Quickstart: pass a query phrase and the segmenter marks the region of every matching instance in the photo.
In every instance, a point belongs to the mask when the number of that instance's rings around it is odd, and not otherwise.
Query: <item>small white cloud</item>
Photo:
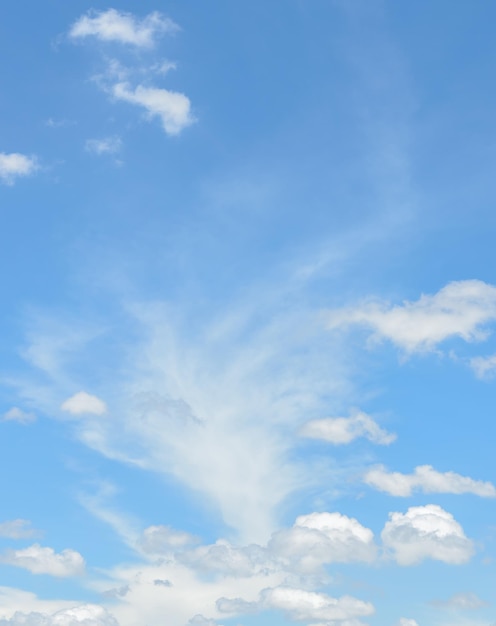
[[[416,620],[412,619],[404,618],[400,618],[399,622],[398,622],[397,626],[419,626]]]
[[[83,557],[77,552],[69,549],[64,550],[60,553],[56,553],[51,547],[43,547],[38,544],[34,544],[27,548],[19,550],[11,550],[5,553],[1,558],[1,562],[14,566],[29,570],[32,574],[48,574],[57,577],[67,577],[80,575],[84,572],[85,564]]]
[[[12,185],[17,178],[24,177],[31,175],[39,169],[36,157],[31,157],[18,153],[0,153],[0,180],[8,185]]]
[[[444,601],[440,600],[432,601],[430,604],[436,607],[444,609],[467,610],[475,610],[487,606],[487,603],[482,600],[475,594],[470,592],[468,593],[457,593],[449,599]]]
[[[36,419],[36,415],[30,412],[26,412],[22,410],[17,407],[13,407],[5,413],[4,413],[0,421],[12,421],[17,422],[24,425],[34,422]]]
[[[69,37],[76,39],[91,37],[107,42],[115,42],[148,48],[153,46],[158,35],[177,31],[179,27],[170,19],[157,12],[151,13],[141,20],[132,14],[118,11],[113,8],[106,11],[91,11],[77,20],[70,29]]]
[[[452,564],[461,564],[469,561],[474,552],[473,542],[465,536],[462,528],[452,515],[437,505],[410,507],[405,515],[398,512],[391,513],[381,535],[385,548],[390,551],[398,564],[403,566],[414,565],[428,558]]]
[[[374,443],[381,445],[389,445],[396,439],[396,435],[388,432],[380,427],[370,416],[361,412],[359,412],[347,418],[345,417],[328,418],[311,420],[304,425],[300,431],[300,435],[307,438],[318,439],[326,441],[336,445],[341,445],[348,444],[358,438],[362,437],[367,439]]]
[[[143,533],[139,543],[142,550],[147,553],[154,554],[165,554],[177,551],[179,549],[198,542],[198,539],[186,532],[176,530],[168,526],[157,525],[146,528]]]
[[[261,595],[261,606],[266,609],[272,609],[281,610],[288,618],[296,621],[313,622],[322,620],[327,623],[338,624],[349,622],[357,618],[373,614],[375,610],[373,605],[350,596],[344,596],[338,599],[329,596],[325,594],[287,587],[277,587],[264,590]]]
[[[104,401],[93,395],[91,395],[83,391],[81,391],[67,399],[61,406],[61,410],[69,413],[73,415],[81,415],[85,414],[102,415],[106,413],[107,407]]]
[[[492,355],[487,357],[476,357],[472,358],[469,362],[471,367],[474,371],[477,377],[481,379],[488,379],[493,378],[496,374],[496,355]]]
[[[0,523],[0,537],[15,539],[29,538],[37,535],[38,533],[35,529],[31,528],[31,522],[23,519],[18,519],[14,520],[8,521]]]
[[[455,337],[459,337],[466,341],[479,341],[487,338],[488,332],[485,326],[496,319],[496,287],[478,280],[451,282],[434,295],[422,295],[419,300],[395,306],[379,301],[367,303],[357,308],[337,310],[330,313],[328,319],[330,329],[352,325],[361,325],[371,328],[375,339],[387,339],[408,353],[428,351],[433,349],[444,340]]]
[[[310,572],[318,569],[324,564],[335,562],[373,561],[376,555],[376,549],[373,532],[360,524],[357,520],[338,513],[329,513],[325,512],[311,514],[298,517],[292,528],[275,532],[269,544],[269,551],[276,557],[283,560],[289,568],[306,572]]]
[[[390,472],[383,466],[376,467],[368,471],[363,478],[365,483],[379,490],[395,496],[406,497],[411,496],[413,492],[417,490],[426,493],[439,493],[462,494],[470,493],[482,497],[496,497],[496,489],[492,483],[480,481],[451,472],[442,473],[437,471],[430,465],[417,466],[412,474],[404,474],[397,472]]]
[[[110,154],[115,154],[121,151],[122,147],[122,142],[121,137],[116,136],[99,139],[90,139],[86,141],[85,145],[85,149],[89,152],[97,155]]]
[[[165,132],[170,135],[177,135],[185,128],[190,125],[195,121],[191,113],[191,104],[189,98],[183,94],[159,88],[149,87],[138,85],[134,90],[127,82],[120,82],[112,86],[111,93],[117,99],[143,107],[148,113],[150,117],[158,117],[161,121]]]

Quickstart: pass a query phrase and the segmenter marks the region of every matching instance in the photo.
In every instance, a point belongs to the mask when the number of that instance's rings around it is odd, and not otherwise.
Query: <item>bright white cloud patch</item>
[[[106,11],[91,11],[77,20],[70,29],[69,36],[74,39],[79,39],[91,37],[107,42],[115,42],[132,45],[138,47],[148,48],[153,46],[158,35],[178,31],[178,26],[170,19],[157,12],[151,13],[141,20],[132,14],[112,9]]]
[[[81,391],[72,396],[62,403],[61,408],[62,411],[75,415],[82,415],[87,414],[98,415],[102,415],[106,413],[107,409],[105,402],[95,396],[83,391]]]
[[[350,596],[344,596],[338,599],[329,596],[325,594],[287,587],[279,587],[263,590],[260,605],[267,609],[274,609],[282,611],[290,620],[309,622],[343,623],[353,619],[370,615],[374,613],[373,605]]]
[[[372,531],[360,524],[357,520],[338,513],[313,513],[298,517],[292,528],[275,532],[269,544],[269,549],[272,554],[283,561],[291,568],[307,572],[318,569],[324,564],[335,562],[346,562],[359,561],[370,562],[376,557],[376,548]]]
[[[4,413],[0,420],[6,422],[11,421],[19,423],[25,425],[36,421],[36,415],[33,413],[24,411],[17,407],[13,407],[5,413]]]
[[[326,441],[336,445],[341,445],[348,444],[358,438],[362,437],[367,439],[374,443],[381,445],[389,445],[396,439],[396,435],[388,432],[380,427],[370,416],[362,412],[358,412],[350,417],[342,417],[318,419],[312,420],[306,423],[300,431],[300,435],[307,438],[318,439]]]
[[[116,99],[140,106],[145,109],[150,117],[158,117],[161,121],[163,127],[166,133],[170,135],[177,135],[185,128],[194,122],[191,112],[191,104],[189,98],[181,93],[175,92],[160,88],[150,87],[139,85],[134,89],[127,82],[121,82],[113,85],[111,92]]]
[[[116,136],[99,139],[91,139],[87,140],[85,144],[85,148],[88,152],[93,153],[97,155],[110,154],[115,154],[121,151],[122,147],[122,140]]]
[[[0,524],[0,537],[15,539],[29,538],[35,536],[38,532],[31,527],[31,522],[23,519],[15,519],[17,520],[6,521]]]
[[[407,618],[400,618],[399,622],[398,622],[397,626],[419,626],[416,620]]]
[[[28,613],[17,612],[9,619],[0,619],[0,626],[118,626],[118,622],[115,619],[107,610],[100,606],[96,605],[82,605],[77,607],[61,610],[53,614],[39,613]]]
[[[60,553],[56,553],[51,547],[43,547],[38,544],[34,544],[27,548],[19,550],[9,550],[0,558],[1,562],[11,565],[29,570],[32,574],[46,574],[58,577],[67,577],[80,575],[84,572],[85,564],[83,557],[77,552],[69,549],[64,550]]]
[[[452,564],[461,564],[467,562],[474,553],[473,543],[465,535],[462,528],[452,515],[437,505],[412,507],[404,514],[397,512],[391,513],[381,535],[384,546],[401,566],[415,565],[428,558]]]
[[[416,467],[413,474],[404,474],[397,472],[390,472],[383,466],[376,467],[368,471],[363,478],[365,483],[379,490],[395,496],[408,497],[415,491],[421,491],[425,493],[441,493],[462,494],[469,493],[483,497],[496,497],[496,489],[492,483],[472,479],[453,472],[442,473],[437,471],[430,465]]]
[[[488,335],[487,324],[496,320],[496,287],[478,280],[451,282],[434,295],[422,295],[419,300],[395,306],[379,301],[369,302],[359,307],[331,312],[328,319],[329,327],[334,328],[358,324],[372,329],[375,338],[389,340],[408,353],[433,350],[439,343],[449,338],[459,337],[466,341],[476,341],[485,339]]]
[[[0,181],[8,185],[13,185],[17,178],[29,176],[35,172],[38,168],[38,164],[36,158],[27,156],[19,153],[0,153]]]

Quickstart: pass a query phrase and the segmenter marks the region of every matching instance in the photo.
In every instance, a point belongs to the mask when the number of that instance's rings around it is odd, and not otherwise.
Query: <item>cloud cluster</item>
[[[284,613],[287,618],[293,621],[309,622],[314,624],[321,623],[343,626],[360,623],[353,620],[373,614],[375,610],[372,604],[347,595],[340,598],[334,598],[322,593],[318,593],[290,587],[280,586],[280,587],[264,589],[260,594],[258,602],[245,602],[241,599],[234,599],[220,598],[217,603],[219,610],[226,613],[239,612],[250,612],[264,610],[278,610]]]
[[[34,174],[39,168],[37,158],[19,153],[2,153],[0,155],[0,181],[8,185],[13,185],[17,178],[25,177]]]
[[[192,124],[195,120],[191,112],[191,103],[188,97],[182,93],[155,86],[149,84],[150,79],[157,74],[165,75],[171,69],[176,67],[175,63],[168,61],[159,61],[155,58],[149,64],[140,66],[137,72],[140,76],[140,83],[132,85],[128,80],[132,72],[115,59],[109,61],[106,73],[97,80],[101,87],[115,101],[121,101],[140,107],[149,119],[159,118],[166,135],[178,135],[183,129]],[[178,31],[178,25],[158,12],[154,12],[141,19],[130,13],[120,12],[114,9],[100,12],[93,11],[79,18],[69,30],[69,37],[73,40],[95,38],[103,42],[113,42],[145,49],[153,48],[159,35]],[[120,138],[113,137],[97,140],[89,140],[86,145],[86,149],[97,154],[109,153],[114,154],[120,150],[122,145]]]
[[[158,35],[165,33],[172,33],[178,30],[178,26],[170,19],[157,12],[152,12],[141,20],[132,14],[118,11],[114,9],[109,9],[105,11],[91,11],[87,14],[82,16],[74,23],[69,32],[69,37],[75,39],[84,39],[90,37],[106,42],[115,42],[145,48],[149,48],[153,46]]]
[[[415,565],[428,558],[452,564],[459,564],[466,563],[472,556],[474,552],[473,542],[465,536],[462,528],[452,515],[437,505],[428,505],[409,508],[406,514],[397,512],[391,513],[381,535],[384,546],[399,564],[403,566]]]
[[[285,566],[298,571],[309,572],[317,570],[324,564],[355,561],[370,562],[374,560],[377,551],[372,531],[360,524],[357,520],[338,513],[329,513],[325,512],[299,516],[292,528],[275,532],[269,544],[269,550],[278,558],[283,560]]]
[[[77,552],[68,548],[57,554],[51,547],[43,547],[38,544],[34,544],[24,549],[16,550],[10,550],[0,557],[0,561],[6,564],[25,569],[34,574],[46,574],[58,577],[68,577],[81,575],[84,571],[85,567],[85,562],[82,556]]]
[[[390,472],[383,466],[378,466],[367,471],[363,478],[365,483],[379,490],[395,496],[408,497],[415,491],[421,491],[425,493],[473,494],[482,497],[496,497],[496,487],[491,483],[478,480],[463,476],[451,471],[443,473],[437,471],[430,465],[417,466],[412,474],[404,474],[397,472]]]
[[[488,336],[487,324],[496,320],[496,287],[479,280],[467,280],[451,282],[434,295],[422,295],[419,300],[394,306],[382,301],[368,302],[356,308],[336,310],[329,313],[328,324],[330,329],[354,325],[364,326],[373,330],[373,337],[378,340],[387,339],[407,353],[428,351],[449,338],[458,337],[468,342],[482,340]]]
[[[342,417],[318,419],[312,420],[306,423],[300,431],[300,435],[307,438],[318,439],[337,445],[349,444],[356,439],[362,437],[367,439],[373,443],[381,445],[388,445],[395,441],[396,435],[388,432],[380,427],[370,416],[362,412],[358,412],[350,417]]]
[[[0,626],[119,626],[117,621],[107,610],[100,606],[96,605],[83,605],[72,608],[64,609],[53,614],[39,613],[27,613],[16,612],[10,619],[0,619]]]

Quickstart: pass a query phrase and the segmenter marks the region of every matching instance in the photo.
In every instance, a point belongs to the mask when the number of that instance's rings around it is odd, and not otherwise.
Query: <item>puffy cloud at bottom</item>
[[[107,611],[103,607],[95,605],[83,605],[76,607],[62,610],[50,615],[36,612],[25,614],[27,613],[16,612],[10,619],[0,619],[0,626],[119,626],[115,618]]]

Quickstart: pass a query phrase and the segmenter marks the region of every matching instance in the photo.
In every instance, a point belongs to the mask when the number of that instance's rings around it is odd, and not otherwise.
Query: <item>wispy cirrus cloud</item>
[[[40,534],[37,530],[31,527],[31,522],[23,519],[16,519],[14,520],[7,521],[0,523],[0,537],[15,539],[31,538]]]
[[[85,39],[91,37],[104,42],[113,42],[146,48],[153,47],[158,36],[162,34],[175,32],[180,28],[171,19],[158,12],[153,12],[140,19],[131,13],[119,11],[115,9],[109,9],[105,11],[97,11],[93,10],[79,18],[72,26],[69,32],[69,37],[73,39]]]
[[[394,496],[409,497],[416,491],[428,493],[472,494],[482,497],[492,498],[496,496],[496,487],[490,482],[477,480],[452,472],[439,472],[429,465],[417,466],[412,474],[404,474],[397,472],[390,472],[382,465],[371,469],[364,474],[364,482],[370,486]]]

